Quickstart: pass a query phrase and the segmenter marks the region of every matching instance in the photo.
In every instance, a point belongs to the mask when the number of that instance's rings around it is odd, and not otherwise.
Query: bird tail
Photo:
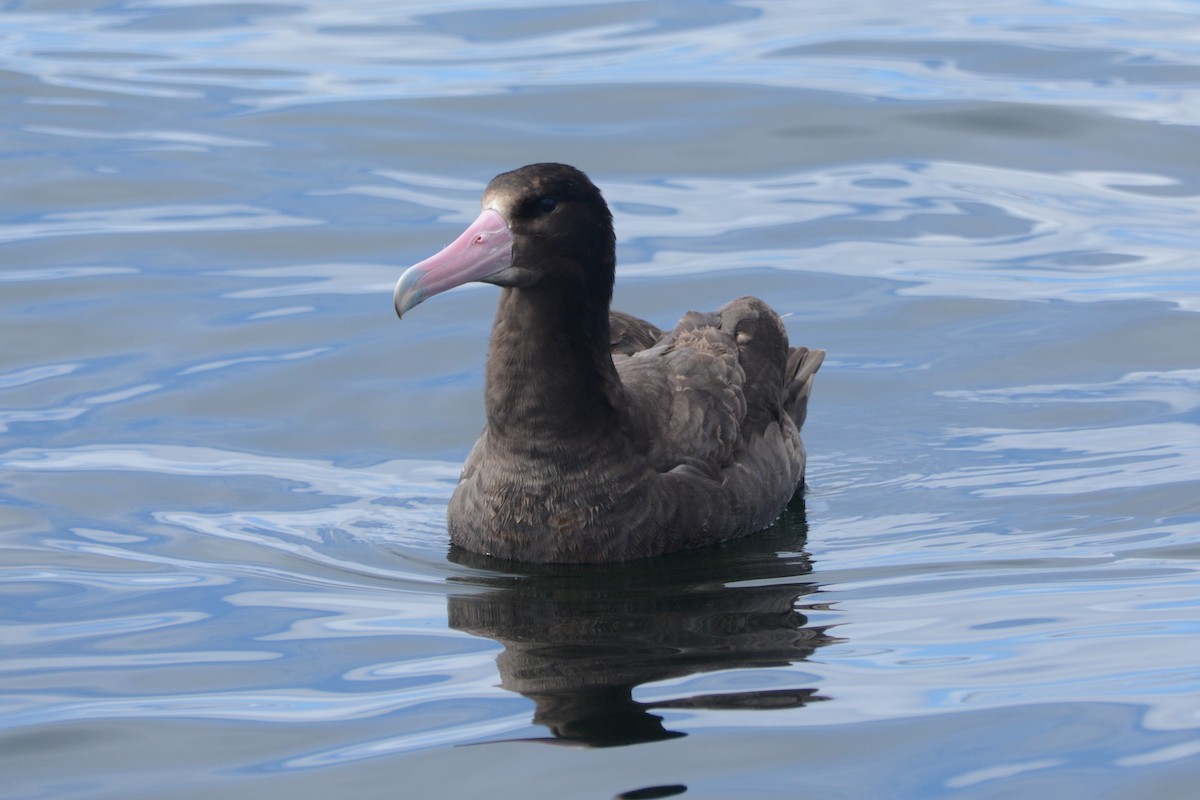
[[[785,409],[800,430],[805,420],[814,377],[825,357],[825,350],[811,349],[805,347],[789,347],[786,376]]]

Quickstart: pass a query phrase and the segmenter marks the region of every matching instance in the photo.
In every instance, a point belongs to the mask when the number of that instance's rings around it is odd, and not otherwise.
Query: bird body
[[[768,526],[803,486],[805,454],[800,435],[813,378],[824,351],[789,347],[782,320],[761,299],[741,297],[714,313],[691,312],[670,332],[609,308],[615,267],[615,246],[610,213],[598,190],[582,172],[562,164],[535,164],[496,177],[485,190],[482,214],[462,236],[440,253],[409,269],[396,286],[395,305],[400,315],[429,296],[466,281],[479,280],[503,286],[491,338],[485,378],[486,427],[468,457],[447,513],[452,543],[470,550],[520,562],[623,562],[739,537]]]

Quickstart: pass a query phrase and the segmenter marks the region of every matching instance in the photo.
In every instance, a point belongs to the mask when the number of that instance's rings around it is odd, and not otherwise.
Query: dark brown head
[[[436,255],[408,269],[398,282],[394,296],[396,310],[399,316],[429,297],[465,282],[478,281],[516,289],[579,288],[591,303],[607,306],[611,296],[615,264],[615,243],[611,214],[598,189],[584,173],[568,165],[541,162],[496,176],[484,190],[481,215],[452,243]]]

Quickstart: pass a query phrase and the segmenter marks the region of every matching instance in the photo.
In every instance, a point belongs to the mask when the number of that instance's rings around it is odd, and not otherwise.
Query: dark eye
[[[535,203],[536,208],[540,211],[548,213],[552,211],[556,208],[558,203],[557,199],[551,196],[541,196]]]

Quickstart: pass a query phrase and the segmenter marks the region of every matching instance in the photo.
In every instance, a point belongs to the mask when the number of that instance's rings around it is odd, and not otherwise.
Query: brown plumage
[[[610,213],[599,191],[581,171],[561,164],[535,164],[495,177],[484,192],[482,215],[447,249],[408,270],[396,285],[395,302],[399,315],[435,293],[474,279],[502,286],[486,369],[486,428],[468,457],[447,514],[451,538],[457,546],[507,559],[535,562],[606,562],[642,558],[741,536],[768,526],[803,485],[805,455],[799,432],[823,351],[790,347],[779,316],[758,298],[741,297],[714,313],[689,312],[674,330],[665,333],[649,323],[609,309],[615,269],[615,242]]]

